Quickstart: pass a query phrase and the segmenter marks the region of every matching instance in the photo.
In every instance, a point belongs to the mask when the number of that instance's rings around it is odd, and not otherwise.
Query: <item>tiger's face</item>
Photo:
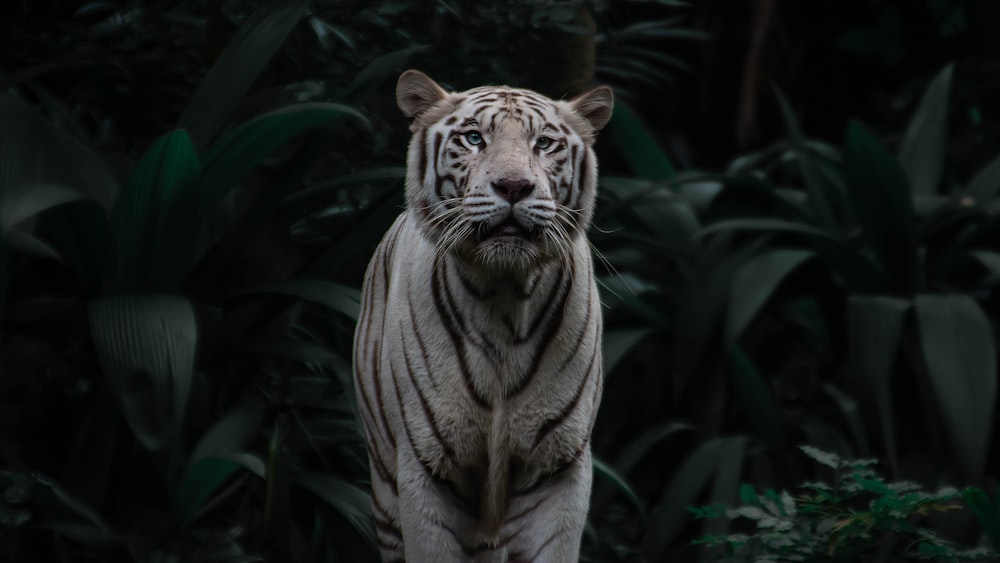
[[[404,114],[413,119],[411,129],[413,133],[408,156],[407,201],[427,236],[441,252],[453,253],[466,262],[492,270],[524,272],[545,261],[570,254],[572,243],[586,230],[592,216],[596,192],[597,164],[592,148],[595,135],[610,119],[613,98],[609,87],[597,87],[569,101],[555,101],[528,90],[505,87],[482,87],[458,93],[447,93],[425,74],[410,70],[402,75],[397,86],[397,101]]]

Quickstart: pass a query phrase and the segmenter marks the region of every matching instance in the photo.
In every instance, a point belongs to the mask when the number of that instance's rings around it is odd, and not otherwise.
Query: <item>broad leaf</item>
[[[143,156],[119,195],[112,212],[111,221],[115,245],[115,278],[119,291],[174,291],[179,289],[189,267],[195,239],[198,211],[197,185],[199,166],[198,158],[187,134],[180,129],[165,135]]]
[[[15,186],[10,186],[0,193],[0,234],[6,235],[13,227],[30,218],[48,209],[67,203],[83,199],[84,195],[73,189],[62,186],[49,184],[23,184]]]
[[[752,361],[741,348],[735,347],[732,353],[732,373],[733,389],[736,399],[745,412],[748,419],[764,443],[768,445],[778,456],[785,448],[785,438],[783,428],[769,390]]]
[[[222,128],[257,77],[276,52],[292,29],[305,13],[309,0],[296,0],[282,1],[272,0],[263,7],[257,10],[240,28],[236,35],[230,40],[197,89],[179,121],[178,128],[188,130],[196,148],[200,150],[207,146]]]
[[[124,416],[138,441],[148,450],[159,450],[180,431],[193,376],[197,337],[197,327],[193,307],[187,299],[170,296],[126,296],[95,301],[89,305],[89,320],[96,351],[105,375],[120,399]]]
[[[622,100],[615,100],[615,105],[609,129],[612,138],[626,160],[637,176],[644,179],[656,181],[670,180],[675,174],[675,170],[669,159],[640,118]]]
[[[692,518],[686,507],[696,504],[702,492],[721,468],[721,456],[733,438],[717,438],[704,443],[693,452],[676,471],[669,482],[656,508],[650,517],[645,541],[642,550],[643,559],[649,561],[664,561],[667,548]]]
[[[19,99],[5,95],[0,95],[0,187],[0,195],[20,186],[47,184],[75,188],[84,185],[84,181],[64,149],[57,129],[47,121],[38,116],[34,109]]]
[[[923,294],[916,297],[915,308],[932,399],[939,406],[945,428],[966,481],[980,484],[990,451],[997,386],[996,352],[993,328],[989,319],[976,302],[966,295],[959,294],[939,295]]]
[[[183,526],[190,524],[193,519],[212,493],[228,479],[241,468],[240,464],[224,459],[206,457],[197,460],[186,469],[173,498],[174,512],[178,522]]]
[[[994,282],[1000,278],[1000,253],[992,251],[978,250],[967,253],[978,262],[991,274],[986,283],[990,283]]]
[[[203,214],[209,211],[252,170],[267,156],[296,136],[308,130],[327,126],[345,116],[352,117],[367,125],[367,119],[352,108],[343,105],[326,103],[309,103],[290,106],[258,117],[225,134],[202,155],[203,166],[200,186],[200,207]]]
[[[643,329],[615,330],[614,329],[605,331],[602,338],[603,356],[603,372],[605,377],[609,377],[614,371],[618,363],[635,345],[652,332],[648,327]]]
[[[230,295],[229,298],[242,298],[260,295],[280,295],[314,302],[346,315],[356,321],[360,312],[360,290],[331,282],[316,280],[303,279],[289,281],[271,285],[247,289]]]
[[[790,105],[781,91],[775,88],[775,92],[779,103],[788,133],[790,143],[796,154],[796,159],[809,196],[810,206],[817,220],[819,226],[827,230],[832,230],[836,228],[831,200],[837,194],[834,186],[829,183],[821,172],[807,148],[806,142],[800,130]]]
[[[379,167],[339,176],[331,180],[313,185],[306,189],[298,191],[285,198],[283,204],[297,204],[319,196],[329,197],[337,191],[353,185],[390,180],[402,181],[406,177],[406,167]]]
[[[677,316],[677,325],[684,328],[676,333],[674,346],[675,390],[679,391],[698,373],[702,373],[706,368],[704,360],[712,340],[721,324],[733,276],[767,241],[765,236],[737,249],[723,240],[713,240],[709,249],[696,266],[681,296]],[[722,358],[711,357],[712,362]]]
[[[865,127],[857,121],[852,121],[848,127],[845,157],[848,189],[855,213],[862,228],[862,237],[875,251],[883,266],[887,287],[892,291],[908,294],[916,288],[917,276],[917,259],[914,229],[914,214],[907,179],[897,162],[878,139]]]
[[[54,242],[65,262],[73,268],[88,296],[94,297],[102,294],[105,277],[107,273],[112,251],[111,229],[105,208],[95,200],[86,199],[50,209],[39,216],[38,228],[45,238]]]
[[[698,233],[698,237],[730,231],[749,231],[767,234],[791,234],[798,235],[802,241],[815,249],[817,254],[838,274],[844,278],[853,289],[864,291],[877,291],[883,287],[882,275],[868,257],[852,248],[835,236],[804,223],[773,219],[734,219],[721,221],[705,228]]]
[[[850,360],[853,385],[859,389],[858,396],[873,401],[869,408],[876,416],[886,455],[890,463],[893,474],[899,475],[899,460],[896,436],[896,419],[892,393],[891,380],[905,319],[912,305],[908,300],[877,296],[853,296],[848,300],[847,318],[848,353]]]
[[[743,332],[757,315],[775,290],[787,276],[815,254],[811,251],[784,249],[777,249],[765,252],[747,261],[737,272],[730,285],[725,330],[725,345],[727,350],[737,343]]]
[[[923,96],[909,124],[899,151],[898,159],[910,182],[912,193],[917,196],[930,196],[937,192],[946,153],[948,140],[947,135],[948,105],[953,64],[949,64],[934,79]]]
[[[294,477],[293,481],[300,486],[310,491],[326,502],[344,517],[358,532],[365,539],[373,545],[378,543],[372,523],[371,502],[369,494],[353,485],[331,475],[308,473],[302,473]]]
[[[999,156],[978,172],[965,188],[964,194],[978,204],[986,204],[994,200],[1000,190],[1000,156]]]
[[[708,503],[713,504],[734,505],[738,499],[744,460],[748,441],[747,437],[736,437],[727,440],[719,453],[718,466],[707,499]],[[703,522],[703,533],[707,535],[723,535],[728,532],[731,521],[727,519],[716,519]],[[704,563],[717,560],[717,554],[708,548],[699,552],[699,562]]]
[[[347,87],[345,92],[336,99],[345,103],[354,104],[363,104],[374,96],[389,78],[396,78],[396,74],[405,69],[407,63],[413,55],[427,49],[428,45],[416,45],[378,55],[361,70]]]
[[[983,490],[975,488],[970,488],[962,491],[962,495],[969,507],[976,516],[979,522],[993,546],[994,550],[1000,551],[1000,492],[996,496],[996,500],[992,503],[989,497]]]
[[[593,457],[592,462],[595,475],[602,477],[610,483],[626,497],[636,508],[643,520],[645,520],[646,516],[642,501],[628,484],[624,477],[614,468],[597,458]]]
[[[232,410],[203,435],[193,450],[190,457],[190,464],[206,458],[221,458],[245,449],[251,441],[260,432],[264,419],[265,414],[262,407],[248,405]]]

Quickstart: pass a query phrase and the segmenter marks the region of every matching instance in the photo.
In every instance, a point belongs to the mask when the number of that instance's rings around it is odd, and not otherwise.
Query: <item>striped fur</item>
[[[407,208],[384,237],[366,273],[354,353],[356,393],[369,451],[376,527],[383,561],[436,562],[469,561],[577,561],[592,480],[590,437],[601,392],[601,314],[586,235],[595,199],[597,164],[591,145],[611,115],[612,95],[607,87],[596,88],[570,101],[554,101],[530,91],[503,87],[485,87],[449,94],[421,72],[406,71],[397,84],[397,100],[403,113],[412,120],[406,192]]]

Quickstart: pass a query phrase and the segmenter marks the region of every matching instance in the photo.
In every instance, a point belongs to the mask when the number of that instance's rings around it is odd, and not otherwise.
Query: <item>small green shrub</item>
[[[931,514],[963,509],[963,496],[982,491],[944,488],[934,492],[924,491],[918,484],[907,482],[888,482],[873,468],[877,460],[846,460],[809,446],[801,446],[802,451],[817,462],[832,469],[835,475],[832,483],[814,482],[803,484],[799,495],[771,490],[759,495],[752,485],[743,485],[740,494],[744,506],[733,508],[717,505],[689,508],[699,518],[724,518],[749,520],[753,531],[719,536],[706,536],[694,541],[698,544],[723,547],[722,561],[785,562],[790,561],[831,562],[932,560],[937,561],[995,561],[998,553],[986,547],[963,548],[946,539],[927,525],[925,517]]]

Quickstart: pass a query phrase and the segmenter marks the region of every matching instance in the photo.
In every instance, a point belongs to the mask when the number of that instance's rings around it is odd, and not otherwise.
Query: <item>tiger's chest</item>
[[[600,316],[588,265],[548,272],[517,287],[489,286],[464,278],[461,272],[442,263],[428,269],[423,276],[400,278],[387,307],[408,311],[397,323],[389,323],[385,340],[399,400],[394,418],[418,456],[434,474],[472,492],[479,487],[490,461],[501,458],[510,467],[509,482],[526,486],[574,456],[587,442],[600,389]]]

